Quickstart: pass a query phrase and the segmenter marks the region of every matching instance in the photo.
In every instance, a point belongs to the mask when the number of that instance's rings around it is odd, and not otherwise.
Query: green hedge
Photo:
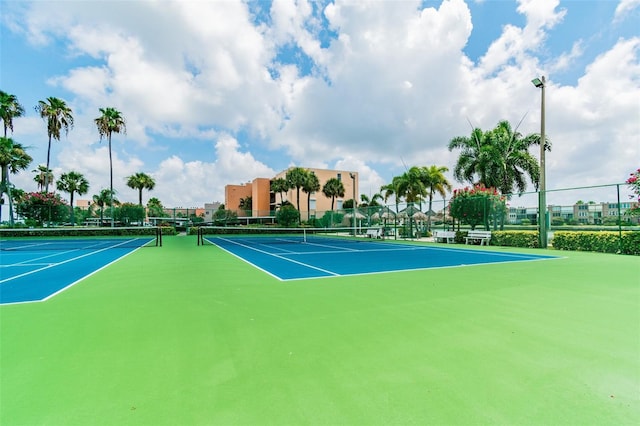
[[[490,242],[491,245],[516,247],[533,248],[539,248],[539,233],[536,231],[492,231],[492,236]]]
[[[620,239],[620,233],[610,231],[588,232],[581,232],[559,231],[554,233],[552,244],[555,249],[562,250],[589,251],[608,253],[616,253],[636,255],[640,255],[640,232],[628,231],[622,232],[622,239]]]

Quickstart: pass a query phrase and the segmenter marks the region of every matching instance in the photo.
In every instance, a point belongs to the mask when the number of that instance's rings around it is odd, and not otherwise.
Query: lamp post
[[[352,180],[353,192],[353,232],[354,238],[356,235],[356,184],[355,177],[356,179],[356,174],[350,172],[350,176]]]
[[[545,128],[545,77],[543,76],[540,78],[536,78],[532,80],[534,86],[541,89],[541,120],[540,143],[540,167],[539,190],[539,204],[538,208],[539,212],[539,242],[540,248],[547,248],[546,197],[545,159],[545,149],[546,145]]]

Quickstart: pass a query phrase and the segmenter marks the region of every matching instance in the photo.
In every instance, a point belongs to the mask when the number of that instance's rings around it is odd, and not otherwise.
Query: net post
[[[159,225],[156,230],[156,246],[162,247],[162,229]]]

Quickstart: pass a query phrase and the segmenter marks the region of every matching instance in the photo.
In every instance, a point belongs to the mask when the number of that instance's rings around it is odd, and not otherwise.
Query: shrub
[[[297,209],[290,205],[285,205],[278,210],[276,214],[276,220],[280,226],[285,227],[289,227],[297,224],[300,220],[300,215]]]
[[[640,232],[624,231],[621,239],[618,232],[607,231],[593,232],[581,232],[559,231],[554,234],[552,242],[553,247],[560,250],[591,251],[607,253],[618,253],[625,254],[640,255]]]
[[[535,248],[539,247],[539,233],[536,231],[492,231],[491,245],[516,247]]]

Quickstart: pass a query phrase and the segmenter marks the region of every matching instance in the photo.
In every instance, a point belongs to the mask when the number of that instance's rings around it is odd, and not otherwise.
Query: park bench
[[[434,231],[434,240],[435,242],[439,242],[454,243],[455,241],[455,232],[453,231]]]
[[[368,238],[372,238],[376,239],[381,238],[382,234],[382,230],[380,228],[376,228],[374,229],[369,229],[366,231],[366,235]]]
[[[481,245],[488,245],[491,238],[491,231],[470,230],[465,238],[465,244],[469,244],[470,241],[474,242],[475,241],[479,241]]]

